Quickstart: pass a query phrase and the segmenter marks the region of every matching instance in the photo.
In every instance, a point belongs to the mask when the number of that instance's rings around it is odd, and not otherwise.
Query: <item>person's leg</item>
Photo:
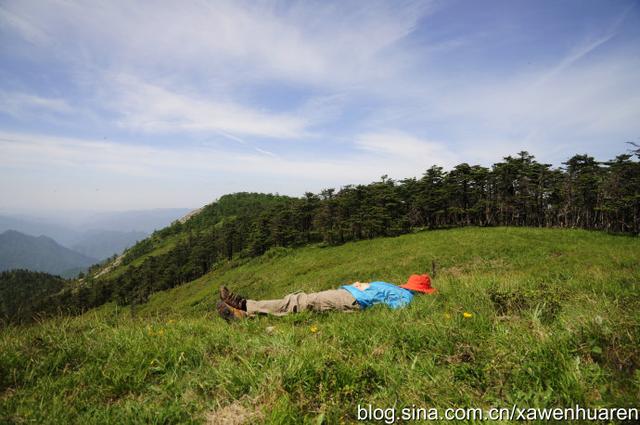
[[[348,311],[356,311],[360,309],[354,297],[347,291],[343,289],[335,289],[313,293],[308,293],[300,292],[288,295],[282,299],[261,301],[251,300],[246,300],[246,310],[249,315],[261,314],[284,315],[304,311],[325,311],[329,310]]]
[[[309,294],[308,305],[308,310],[319,311],[324,311],[333,310],[345,312],[351,312],[360,310],[360,307],[356,300],[350,292],[341,288],[340,289],[328,290],[315,293]]]

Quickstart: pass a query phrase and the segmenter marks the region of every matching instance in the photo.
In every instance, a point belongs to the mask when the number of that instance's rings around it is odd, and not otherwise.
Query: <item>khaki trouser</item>
[[[267,300],[261,301],[247,300],[246,307],[247,313],[251,315],[260,314],[270,314],[279,316],[304,311],[324,311],[333,310],[347,312],[360,310],[360,306],[352,295],[346,289],[334,289],[313,293],[309,293],[299,292],[288,295],[281,299],[275,300]]]

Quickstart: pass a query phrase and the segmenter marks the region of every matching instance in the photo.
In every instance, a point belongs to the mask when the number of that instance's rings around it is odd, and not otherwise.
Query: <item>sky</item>
[[[640,2],[636,0],[472,1],[264,1],[0,0],[0,211],[117,210],[202,206],[229,192],[252,191],[293,195],[379,180],[383,174],[397,180],[420,176],[434,164],[449,169],[462,162],[487,166],[526,149],[540,161],[558,166],[576,153],[588,153],[603,161],[627,151],[629,141],[640,142]]]

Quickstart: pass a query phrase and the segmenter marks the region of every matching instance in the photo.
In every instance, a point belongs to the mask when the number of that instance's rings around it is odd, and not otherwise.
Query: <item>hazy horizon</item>
[[[13,215],[21,215],[26,217],[43,218],[60,214],[76,213],[83,217],[89,217],[104,214],[113,214],[139,212],[171,210],[188,210],[190,211],[201,207],[205,205],[194,207],[183,207],[149,208],[143,209],[139,208],[125,209],[105,209],[71,208],[32,209],[8,208],[0,207],[0,215],[4,215],[8,216]]]

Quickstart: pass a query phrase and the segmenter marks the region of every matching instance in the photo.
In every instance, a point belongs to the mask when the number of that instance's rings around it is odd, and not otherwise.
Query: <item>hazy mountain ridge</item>
[[[23,269],[50,273],[56,275],[67,275],[71,270],[75,271],[79,268],[83,269],[99,261],[98,260],[81,254],[59,244],[54,240],[46,236],[33,237],[11,229],[0,234],[0,270]]]
[[[0,214],[0,232],[11,230],[35,237],[45,236],[55,240],[58,244],[91,258],[102,260],[121,253],[127,248],[144,239],[155,230],[163,228],[184,216],[192,210],[185,208],[169,208],[165,209],[139,210],[113,212],[94,213],[80,212],[69,212],[67,216],[60,213],[53,213],[48,217],[25,214]]]
[[[0,215],[0,233],[10,230],[16,231],[26,235],[37,237],[43,235],[47,236],[53,239],[61,245],[68,247],[80,238],[81,232],[63,224],[58,223],[52,220],[47,220],[43,218],[30,217],[21,215]]]

